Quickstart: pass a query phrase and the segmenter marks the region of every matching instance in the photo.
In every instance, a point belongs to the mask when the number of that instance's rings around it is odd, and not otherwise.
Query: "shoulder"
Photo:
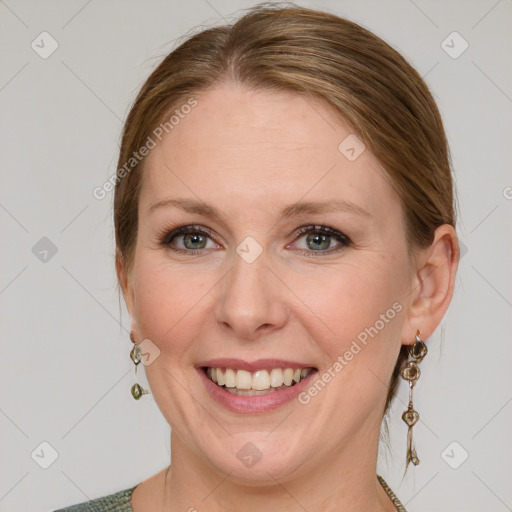
[[[137,486],[135,486],[109,495],[61,509],[52,512],[133,512],[130,502],[131,495]]]

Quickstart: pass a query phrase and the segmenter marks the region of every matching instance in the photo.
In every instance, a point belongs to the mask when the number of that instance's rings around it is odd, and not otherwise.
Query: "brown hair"
[[[123,262],[127,273],[132,269],[138,222],[138,201],[143,175],[143,161],[126,172],[126,163],[146,142],[153,130],[168,118],[171,112],[199,92],[228,81],[233,81],[249,88],[285,91],[306,95],[324,101],[343,117],[383,166],[402,204],[409,250],[428,247],[432,243],[436,228],[444,224],[455,226],[454,198],[449,150],[440,114],[428,87],[417,72],[397,51],[371,32],[355,23],[331,14],[301,7],[261,4],[252,8],[233,24],[206,29],[190,37],[163,59],[144,84],[129,113],[123,131],[115,186],[114,215],[116,246],[116,268],[119,276],[119,265]],[[400,369],[406,357],[406,347],[402,346],[391,380],[385,408],[386,413],[396,390]]]

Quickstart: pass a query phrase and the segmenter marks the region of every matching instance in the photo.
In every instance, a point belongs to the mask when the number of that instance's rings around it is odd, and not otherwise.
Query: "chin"
[[[295,476],[299,470],[304,470],[304,464],[308,461],[305,452],[296,441],[290,446],[290,436],[280,436],[266,432],[249,432],[224,439],[223,445],[217,445],[215,451],[211,451],[213,444],[208,445],[209,450],[205,454],[213,466],[224,474],[229,474],[230,480],[242,485],[255,486],[275,485],[276,481],[283,482],[288,480]]]

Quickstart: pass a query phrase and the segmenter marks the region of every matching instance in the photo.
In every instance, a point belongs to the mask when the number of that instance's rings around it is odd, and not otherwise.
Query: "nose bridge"
[[[231,259],[231,269],[224,281],[216,312],[217,321],[226,327],[230,327],[233,331],[233,335],[238,338],[253,339],[262,332],[281,327],[286,320],[287,309],[280,291],[276,288],[277,282],[268,266],[272,266],[272,257],[260,245],[256,246],[255,241],[247,237],[237,248]]]

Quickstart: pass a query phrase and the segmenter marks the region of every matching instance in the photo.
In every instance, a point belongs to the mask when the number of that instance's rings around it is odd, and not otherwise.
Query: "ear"
[[[420,330],[422,339],[426,339],[431,336],[440,323],[447,310],[452,298],[457,270],[460,256],[460,249],[455,229],[451,225],[445,224],[437,228],[433,242],[429,247],[420,251],[415,259],[415,270],[411,288],[409,304],[407,315],[402,331],[402,344],[411,345],[415,340],[416,331]]]
[[[132,319],[132,331],[136,332],[137,326],[134,317],[134,294],[133,285],[130,272],[128,272],[126,262],[121,252],[117,249],[116,251],[115,262],[116,274],[122,290],[124,299],[129,313]]]

